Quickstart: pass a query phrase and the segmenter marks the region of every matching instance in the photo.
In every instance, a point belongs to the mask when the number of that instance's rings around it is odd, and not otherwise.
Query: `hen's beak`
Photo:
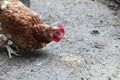
[[[65,37],[63,36],[58,36],[62,39],[65,39]]]

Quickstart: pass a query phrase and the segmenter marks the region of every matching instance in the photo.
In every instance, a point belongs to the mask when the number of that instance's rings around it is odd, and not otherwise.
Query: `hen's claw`
[[[6,50],[7,48],[9,58],[11,59],[12,58],[11,54],[13,54],[17,56],[21,56],[15,52],[9,45],[6,45]]]
[[[13,43],[9,40],[8,39],[4,34],[0,34],[0,46],[5,46],[7,50],[9,58],[11,59],[12,58],[11,54],[14,54],[16,56],[21,56],[21,55],[16,53],[16,51],[18,51],[19,51],[19,48],[15,45]],[[12,43],[13,45],[13,49],[10,47],[12,47]],[[17,50],[15,51],[14,50],[14,49]]]

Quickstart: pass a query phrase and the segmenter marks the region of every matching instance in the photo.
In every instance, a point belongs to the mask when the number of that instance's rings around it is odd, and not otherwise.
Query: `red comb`
[[[63,35],[65,34],[65,31],[63,26],[61,25],[63,24],[58,24],[58,26],[57,26]]]

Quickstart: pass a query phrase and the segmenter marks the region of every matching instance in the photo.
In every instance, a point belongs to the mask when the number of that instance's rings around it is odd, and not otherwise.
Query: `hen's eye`
[[[56,34],[60,34],[57,30]]]

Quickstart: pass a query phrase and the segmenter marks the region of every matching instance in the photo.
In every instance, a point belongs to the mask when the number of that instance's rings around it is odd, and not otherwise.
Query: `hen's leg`
[[[7,50],[9,58],[11,59],[12,58],[11,54],[13,54],[17,56],[21,56],[15,52],[10,46],[11,45],[7,43],[9,42],[6,36],[2,34],[0,34],[0,46],[5,46]]]
[[[17,56],[21,56],[15,52],[9,45],[7,45],[5,46],[8,52],[8,55],[10,59],[12,58],[11,54],[13,54]]]

